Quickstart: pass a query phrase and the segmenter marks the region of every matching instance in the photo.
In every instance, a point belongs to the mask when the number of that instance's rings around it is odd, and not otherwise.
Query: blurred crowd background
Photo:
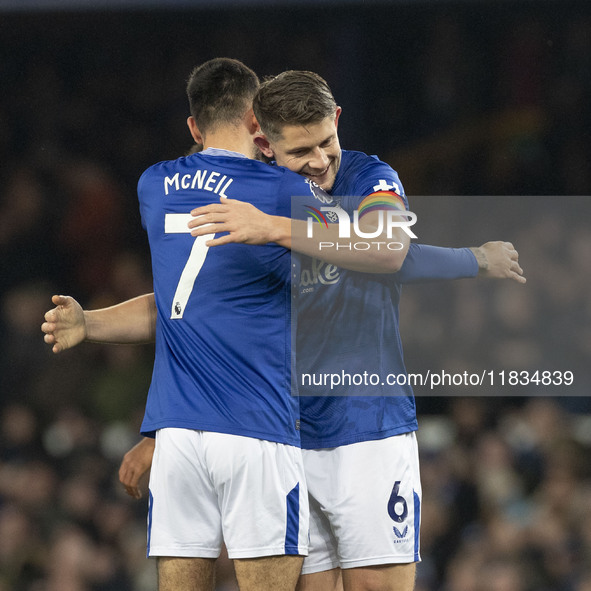
[[[153,348],[86,344],[56,357],[43,342],[40,325],[53,293],[70,293],[86,307],[101,307],[151,290],[149,256],[138,213],[135,186],[142,171],[154,162],[179,156],[191,148],[184,85],[192,67],[215,56],[238,57],[264,77],[288,69],[312,69],[326,78],[344,112],[340,122],[341,146],[378,155],[398,170],[418,220],[419,241],[446,246],[478,245],[490,240],[511,240],[518,248],[528,284],[474,280],[404,288],[401,327],[409,371],[571,370],[573,386],[504,386],[417,388],[423,485],[422,563],[418,571],[417,591],[591,591],[591,280],[591,159],[591,5],[586,2],[513,1],[315,4],[174,11],[0,13],[0,330],[0,591],[149,591],[155,589],[155,566],[145,558],[145,502],[127,498],[116,478],[122,455],[136,442],[153,360]],[[220,561],[218,591],[236,589],[227,560]]]

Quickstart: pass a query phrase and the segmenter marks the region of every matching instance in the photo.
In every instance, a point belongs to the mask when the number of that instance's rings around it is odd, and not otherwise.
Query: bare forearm
[[[329,224],[327,228],[315,223],[312,237],[307,236],[307,222],[298,220],[288,220],[290,224],[289,231],[289,238],[285,237],[276,243],[298,252],[350,270],[372,273],[392,273],[397,271],[402,267],[409,245],[409,238],[403,231],[395,229],[390,237],[383,235],[370,238],[357,237],[351,227],[350,238],[344,238],[339,235],[339,224]],[[364,228],[369,233],[372,228]]]
[[[381,224],[380,212],[372,212],[359,221],[359,228],[349,222],[347,214],[342,212],[347,219],[339,219],[339,223],[312,223],[312,235],[308,237],[308,222],[303,220],[293,220],[287,217],[271,215],[262,212],[249,203],[226,199],[221,203],[197,208],[190,213],[195,217],[188,224],[194,237],[212,233],[212,224],[216,225],[216,234],[225,233],[205,243],[210,247],[233,243],[254,244],[258,245],[272,242],[295,251],[347,269],[375,273],[393,273],[400,269],[406,255],[411,235],[397,224]],[[347,231],[351,238],[343,236]]]
[[[478,264],[479,273],[485,273],[489,268],[489,264],[486,255],[480,247],[470,247],[470,249],[474,255]]]
[[[154,294],[146,294],[111,307],[96,310],[84,311],[84,315],[86,326],[86,341],[109,343],[145,343],[154,341],[156,320],[156,310]]]

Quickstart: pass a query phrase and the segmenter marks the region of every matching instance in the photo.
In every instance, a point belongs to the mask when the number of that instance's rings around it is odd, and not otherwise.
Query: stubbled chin
[[[316,181],[319,186],[324,190],[326,191],[330,191],[334,185],[335,177],[329,173],[328,177],[324,180],[321,182]]]
[[[330,171],[321,177],[316,176],[316,177],[309,175],[305,175],[308,179],[314,182],[324,190],[329,192],[334,184],[335,178]]]

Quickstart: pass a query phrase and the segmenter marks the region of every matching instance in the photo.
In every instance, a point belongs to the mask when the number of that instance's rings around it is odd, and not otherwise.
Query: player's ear
[[[246,117],[247,127],[251,135],[260,132],[260,126],[258,122],[252,108],[247,112]]]
[[[202,135],[197,126],[195,118],[193,116],[189,116],[187,120],[187,124],[189,128],[191,134],[195,142],[199,144],[203,145],[203,139]]]
[[[254,142],[259,149],[266,157],[270,158],[274,158],[274,154],[269,142],[265,135],[258,135],[254,138]]]
[[[337,107],[336,109],[334,122],[335,124],[335,128],[339,127],[338,126],[338,122],[342,109],[341,107]]]

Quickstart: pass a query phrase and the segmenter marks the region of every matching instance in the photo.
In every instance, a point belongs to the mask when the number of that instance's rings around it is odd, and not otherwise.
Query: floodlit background
[[[135,443],[151,372],[152,347],[105,347],[87,344],[56,357],[51,354],[38,330],[53,293],[72,294],[87,307],[104,306],[152,290],[147,245],[140,225],[134,186],[144,168],[157,161],[177,157],[190,148],[184,83],[192,67],[215,56],[237,57],[263,76],[289,69],[312,69],[326,78],[344,111],[340,121],[341,146],[378,155],[398,171],[419,220],[415,230],[421,241],[447,246],[477,245],[493,239],[511,240],[519,250],[528,285],[472,281],[404,288],[401,327],[409,371],[572,370],[576,379],[572,387],[461,388],[417,389],[424,492],[421,564],[418,571],[417,591],[589,591],[591,587],[591,371],[591,202],[591,46],[591,4],[571,1],[359,2],[75,2],[0,0],[0,368],[0,591],[147,591],[155,588],[154,565],[145,557],[145,502],[127,499],[116,479],[122,454]],[[221,562],[218,590],[236,589],[227,562]]]

